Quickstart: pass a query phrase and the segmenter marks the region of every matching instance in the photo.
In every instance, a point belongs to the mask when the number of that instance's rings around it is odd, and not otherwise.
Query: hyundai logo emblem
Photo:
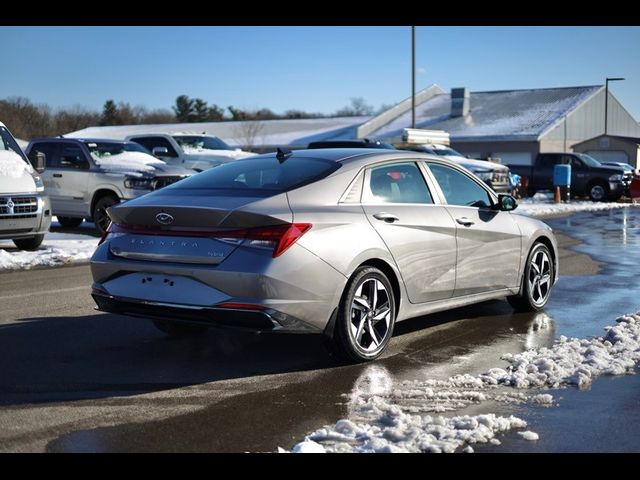
[[[157,214],[156,215],[155,219],[156,217],[157,222],[164,225],[168,225],[172,223],[174,221],[174,217],[171,215],[167,213],[162,212]]]

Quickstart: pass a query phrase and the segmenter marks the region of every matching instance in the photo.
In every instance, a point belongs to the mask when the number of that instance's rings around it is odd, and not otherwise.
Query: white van
[[[39,175],[44,169],[44,156],[39,157],[35,170],[5,125],[0,121],[0,239],[11,239],[19,249],[34,250],[39,247],[49,229],[51,222],[51,210],[49,198],[45,195],[43,182]]]

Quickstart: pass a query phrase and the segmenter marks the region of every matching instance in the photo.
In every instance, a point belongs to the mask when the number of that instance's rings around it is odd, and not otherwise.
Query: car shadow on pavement
[[[200,336],[176,339],[167,337],[146,320],[108,314],[97,314],[89,316],[32,318],[0,326],[0,362],[3,366],[0,378],[0,405],[35,403],[132,395],[227,379],[324,368],[339,365],[339,361],[327,353],[320,335],[288,335],[239,333],[212,329]]]

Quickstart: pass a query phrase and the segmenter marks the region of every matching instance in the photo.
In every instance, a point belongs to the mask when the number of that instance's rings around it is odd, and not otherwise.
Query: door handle
[[[399,221],[399,218],[397,216],[384,212],[380,212],[373,215],[375,219],[381,220],[387,223],[392,223],[396,221]]]
[[[468,227],[474,224],[474,222],[466,217],[456,218],[456,222],[463,226]]]
[[[53,177],[57,178],[61,178],[64,176],[60,173],[55,173],[54,172]]]

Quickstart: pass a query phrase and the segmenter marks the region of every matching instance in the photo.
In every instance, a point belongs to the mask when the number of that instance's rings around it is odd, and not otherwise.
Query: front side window
[[[12,152],[18,155],[22,160],[26,161],[24,154],[14,139],[6,128],[0,125],[0,151],[7,151]]]
[[[411,162],[379,166],[371,169],[369,177],[369,185],[368,192],[365,192],[364,202],[401,203],[413,203],[432,204],[433,200],[422,175],[416,164]]]
[[[61,148],[59,160],[59,167],[78,169],[89,169],[89,164],[79,146],[74,144],[64,144]]]
[[[138,138],[132,138],[131,141],[139,144],[146,148],[147,150],[152,151],[156,147],[166,147],[168,152],[162,156],[169,157],[178,157],[178,154],[167,139],[163,137],[140,137]]]
[[[491,207],[492,201],[490,194],[482,187],[468,176],[453,168],[444,165],[433,163],[427,163],[442,191],[448,204],[453,205],[483,208]]]

